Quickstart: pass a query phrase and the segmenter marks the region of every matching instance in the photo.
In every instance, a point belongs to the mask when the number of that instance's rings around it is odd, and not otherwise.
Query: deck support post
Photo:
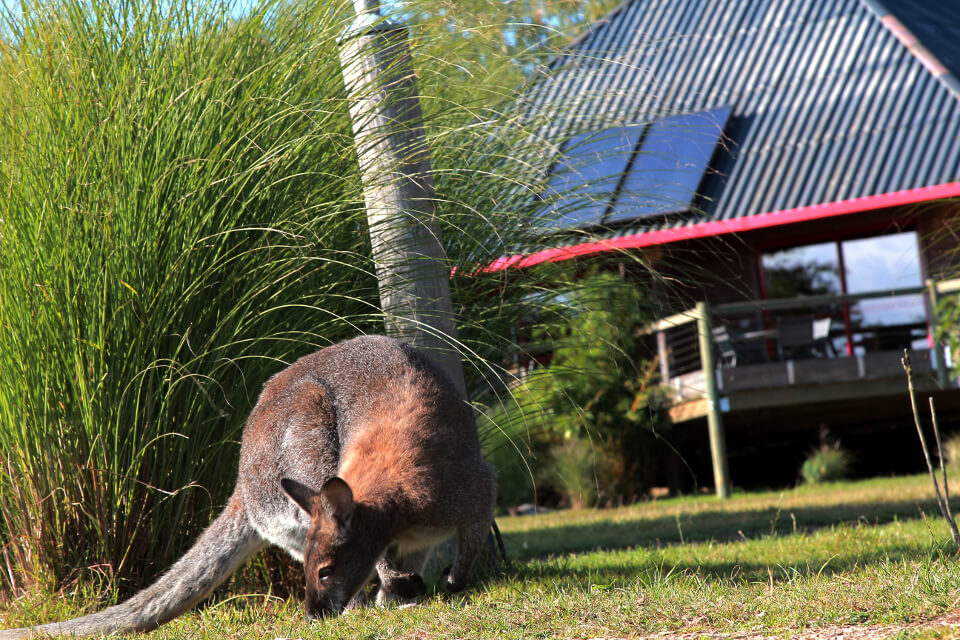
[[[713,339],[712,335],[710,305],[706,300],[697,303],[696,312],[700,352],[707,404],[707,418],[716,496],[724,500],[730,497],[731,489],[722,414],[720,410],[717,386]]]
[[[659,364],[661,379],[664,383],[669,382],[671,375],[669,363],[669,355],[666,338],[666,332],[662,330],[656,332],[656,336]]]
[[[936,312],[939,301],[939,297],[937,287],[937,283],[929,278],[926,282],[929,297],[930,313],[929,318],[930,342],[931,350],[937,375],[938,386],[942,389],[946,389],[949,384],[949,379],[945,359],[943,346],[937,343],[936,337],[938,326],[938,320]]]

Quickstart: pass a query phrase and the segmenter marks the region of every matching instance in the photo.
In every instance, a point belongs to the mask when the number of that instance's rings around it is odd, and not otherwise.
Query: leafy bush
[[[599,481],[597,475],[598,464],[589,442],[576,438],[569,438],[556,445],[551,451],[553,464],[551,469],[554,482],[561,487],[572,508],[592,507],[596,504],[599,491]]]
[[[537,478],[538,470],[544,467],[549,454],[548,442],[538,430],[540,424],[531,424],[526,418],[526,413],[508,400],[502,404],[495,404],[494,408],[480,416],[480,428],[483,439],[484,456],[496,468],[498,489],[497,494],[498,505],[503,508],[530,502],[543,502],[538,496],[539,482]]]
[[[953,469],[960,469],[960,433],[955,433],[942,442],[944,463]]]
[[[960,296],[954,295],[946,295],[940,299],[934,311],[937,317],[935,343],[944,345],[949,352],[952,372],[954,377],[956,376],[960,365]]]
[[[848,477],[852,461],[850,454],[840,446],[839,441],[832,444],[823,443],[809,454],[802,465],[800,471],[803,481],[808,484],[814,484],[842,480]]]
[[[525,461],[529,468],[526,478],[527,487],[533,482],[540,500],[554,494],[570,505],[634,501],[648,489],[650,465],[662,454],[662,440],[668,428],[661,412],[665,399],[658,384],[656,363],[637,360],[635,329],[647,319],[642,295],[637,286],[611,273],[598,273],[544,292],[539,304],[541,326],[532,332],[533,344],[551,350],[550,366],[538,368],[512,386],[509,401],[488,419],[495,425],[503,425],[535,455]]]
[[[570,437],[551,447],[551,465],[549,473],[542,475],[545,482],[557,487],[569,506],[576,509],[596,506],[601,503],[616,501],[621,494],[622,487],[620,483],[624,464],[622,453],[607,441],[591,441],[576,437]]]

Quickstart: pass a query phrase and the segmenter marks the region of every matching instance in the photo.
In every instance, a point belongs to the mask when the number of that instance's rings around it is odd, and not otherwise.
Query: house
[[[490,269],[522,268],[546,261],[615,259],[624,252],[641,253],[663,279],[645,282],[660,302],[664,317],[649,329],[651,350],[659,356],[663,381],[674,390],[673,421],[703,435],[702,459],[706,459],[708,431],[717,492],[746,472],[765,468],[771,482],[787,481],[800,465],[785,461],[823,430],[870,453],[860,464],[874,473],[910,468],[922,459],[907,425],[910,413],[901,355],[910,348],[917,387],[934,396],[947,424],[956,421],[960,395],[949,375],[948,353],[935,340],[935,297],[953,293],[960,226],[960,13],[930,0],[628,0],[571,45],[527,95],[533,111],[552,113],[550,134],[563,139],[563,157],[555,161],[547,185],[559,232],[554,249],[501,258]],[[681,281],[681,287],[662,287],[660,280]]]

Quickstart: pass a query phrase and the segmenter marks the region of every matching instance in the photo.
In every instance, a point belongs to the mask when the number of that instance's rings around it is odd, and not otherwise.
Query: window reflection
[[[764,255],[763,258],[768,298],[785,298],[809,295],[839,294],[842,290],[839,274],[839,258],[836,243],[831,242],[787,249]]]
[[[891,290],[922,285],[916,232],[907,232],[896,234],[842,242],[843,262],[848,293],[859,293]],[[861,301],[855,305],[853,311],[861,327],[917,324],[925,322],[925,311],[922,295],[912,295]]]
[[[771,252],[763,255],[762,260],[767,298],[778,298],[849,293],[891,292],[898,289],[922,286],[917,236],[914,231],[900,233],[859,239],[820,243]],[[926,313],[922,294],[916,294],[864,300],[848,304],[832,304],[802,311],[816,318],[831,318],[830,342],[838,352],[859,355],[869,351],[921,348],[926,345]],[[775,323],[783,320],[786,314],[781,314],[767,320]]]

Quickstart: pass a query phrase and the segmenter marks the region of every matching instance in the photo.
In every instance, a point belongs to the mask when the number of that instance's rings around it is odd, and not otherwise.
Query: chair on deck
[[[778,324],[780,358],[784,360],[800,357],[808,357],[813,355],[814,339],[814,325],[812,319],[808,316],[780,317]]]
[[[737,350],[733,340],[725,326],[720,326],[713,329],[713,339],[720,356],[720,366],[725,367],[737,367]]]
[[[820,357],[836,357],[837,353],[830,338],[831,324],[832,322],[830,317],[819,319],[815,319],[812,323],[812,334],[814,354]]]

